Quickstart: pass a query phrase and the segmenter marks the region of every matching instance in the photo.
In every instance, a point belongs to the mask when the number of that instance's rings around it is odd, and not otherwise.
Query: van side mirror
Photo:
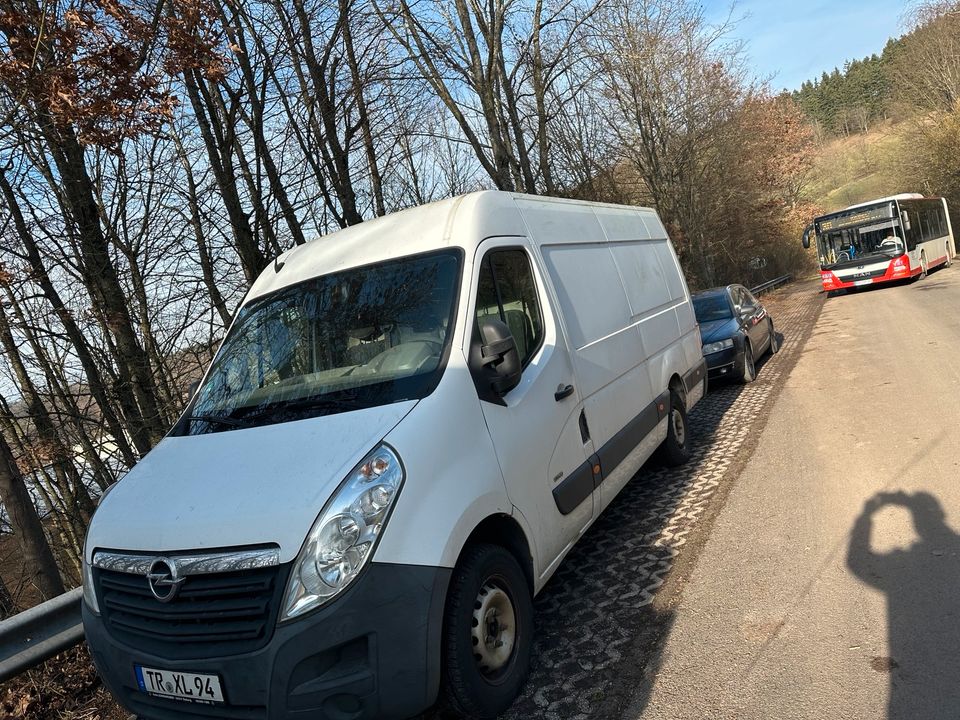
[[[187,396],[187,401],[192,400],[199,388],[200,383],[200,379],[192,381],[188,387]]]
[[[480,399],[503,405],[503,397],[520,383],[522,372],[522,367],[515,340],[508,326],[498,318],[486,318],[480,323],[479,332],[475,334],[470,353],[470,368]]]

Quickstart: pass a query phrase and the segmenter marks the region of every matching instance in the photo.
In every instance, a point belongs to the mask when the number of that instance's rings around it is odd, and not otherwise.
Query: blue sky
[[[805,80],[811,79],[842,65],[845,60],[862,57],[882,50],[888,38],[901,34],[901,19],[906,7],[906,0],[814,0],[807,2],[796,0],[741,0],[734,6],[734,18],[742,18],[734,28],[733,36],[747,42],[746,51],[752,68],[760,77],[774,76],[771,81],[772,90],[795,89]],[[715,21],[726,17],[730,7],[730,0],[702,0],[708,16]]]

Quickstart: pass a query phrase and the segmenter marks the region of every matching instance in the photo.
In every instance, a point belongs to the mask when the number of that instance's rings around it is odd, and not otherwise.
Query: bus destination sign
[[[819,226],[820,232],[842,229],[888,219],[892,217],[889,203],[878,207],[870,208],[849,214],[844,214],[831,217],[820,221]]]

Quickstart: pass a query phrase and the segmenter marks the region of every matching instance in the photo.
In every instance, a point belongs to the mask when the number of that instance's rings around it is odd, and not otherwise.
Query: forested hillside
[[[960,6],[956,2],[935,1],[912,6],[905,34],[889,41],[881,54],[849,62],[842,68],[805,83],[791,96],[817,130],[818,142],[803,198],[828,210],[902,191],[946,196],[956,221],[960,202]]]
[[[831,73],[824,72],[821,77],[804,82],[799,90],[793,92],[792,96],[802,110],[827,133],[847,135],[858,132],[867,132],[877,121],[888,119],[890,115],[891,85],[891,65],[903,41],[890,39],[882,54],[848,61],[842,69],[835,68]]]

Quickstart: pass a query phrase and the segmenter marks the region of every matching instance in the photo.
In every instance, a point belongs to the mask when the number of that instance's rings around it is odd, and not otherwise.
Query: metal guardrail
[[[40,664],[47,659],[79,643],[84,637],[81,619],[82,588],[77,588],[0,622],[0,683]]]
[[[785,275],[763,283],[751,289],[751,294],[758,295],[777,288],[787,283],[792,280],[792,275]]]

